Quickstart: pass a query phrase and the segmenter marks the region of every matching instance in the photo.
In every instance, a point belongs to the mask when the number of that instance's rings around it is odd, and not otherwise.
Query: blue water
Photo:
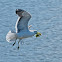
[[[0,0],[0,62],[62,62],[62,0]],[[41,36],[37,38],[34,36],[30,38],[25,39],[21,40],[25,43],[21,44],[20,43],[20,47],[19,51],[17,48],[18,44],[16,42],[16,44],[13,48],[12,45],[14,43],[8,43],[5,38],[6,35],[8,31],[14,29],[12,30],[16,29],[14,27],[18,17],[17,16],[15,13],[15,10],[19,8],[22,9],[23,9],[30,13],[32,16],[32,17],[29,22],[29,25],[32,25],[32,28],[30,29],[33,29],[37,30],[42,33],[42,36]]]

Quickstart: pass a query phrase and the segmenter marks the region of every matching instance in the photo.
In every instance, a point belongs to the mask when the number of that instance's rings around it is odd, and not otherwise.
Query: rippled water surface
[[[0,62],[62,62],[62,0],[0,0]],[[25,43],[21,44],[20,43],[20,48],[18,51],[17,46],[19,44],[15,43],[17,44],[13,47],[12,46],[13,43],[8,43],[5,38],[6,35],[9,30],[13,30],[16,28],[14,28],[17,18],[18,18],[16,14],[15,15],[15,10],[18,8],[20,8],[25,10],[29,12],[32,16],[32,17],[29,22],[29,26],[31,23],[32,27],[31,29],[33,29],[37,30],[42,33],[42,36],[38,37],[40,38],[37,38],[34,36],[30,38],[25,39],[21,40]]]

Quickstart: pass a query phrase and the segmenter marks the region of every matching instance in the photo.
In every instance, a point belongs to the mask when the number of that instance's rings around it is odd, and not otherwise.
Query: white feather
[[[16,33],[12,31],[9,31],[6,36],[6,40],[9,42],[15,41],[17,37]]]

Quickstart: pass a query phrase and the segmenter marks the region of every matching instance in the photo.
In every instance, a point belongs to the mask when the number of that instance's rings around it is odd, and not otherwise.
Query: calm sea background
[[[62,0],[0,0],[0,62],[62,62]],[[30,38],[25,39],[21,40],[25,43],[21,44],[20,43],[20,47],[19,51],[17,48],[18,44],[16,42],[16,44],[13,48],[12,44],[14,43],[8,43],[6,40],[6,35],[9,30],[15,30],[15,28],[14,27],[18,17],[15,13],[16,8],[17,9],[23,9],[30,13],[32,16],[32,17],[29,22],[29,25],[32,25],[32,27],[31,29],[35,30],[33,29],[37,30],[42,33],[42,36],[41,36],[37,38],[34,36]]]

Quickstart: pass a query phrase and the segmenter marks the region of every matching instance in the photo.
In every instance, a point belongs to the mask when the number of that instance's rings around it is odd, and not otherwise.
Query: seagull
[[[20,42],[22,39],[34,36],[36,33],[36,37],[38,37],[42,34],[39,32],[36,31],[38,30],[30,30],[30,27],[33,25],[28,26],[28,23],[31,17],[31,15],[27,12],[24,10],[20,9],[16,9],[16,11],[15,11],[18,16],[19,16],[16,23],[15,27],[16,31],[9,31],[6,36],[6,40],[9,42],[15,41],[13,45],[14,46],[16,42],[17,39],[19,39],[18,44],[18,50],[19,48]]]

